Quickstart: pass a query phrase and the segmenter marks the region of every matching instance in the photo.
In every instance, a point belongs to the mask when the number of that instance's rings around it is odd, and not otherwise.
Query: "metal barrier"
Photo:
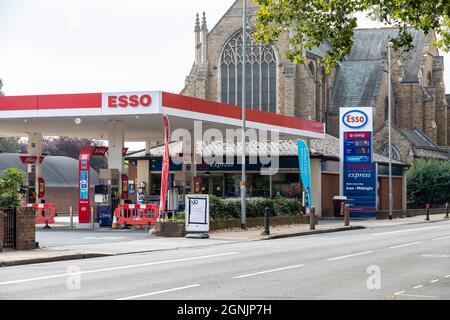
[[[3,209],[3,219],[4,225],[3,223],[4,233],[4,239],[3,247],[6,248],[15,248],[16,246],[16,211],[15,207],[10,209]]]
[[[159,216],[159,206],[156,204],[120,204],[115,210],[114,216],[117,218],[117,223],[120,225],[155,225]]]
[[[56,206],[53,204],[49,203],[41,204],[34,203],[31,203],[27,204],[22,204],[23,207],[35,208],[36,210],[36,224],[46,224],[45,229],[50,229],[49,224],[54,224],[55,222],[56,210]]]

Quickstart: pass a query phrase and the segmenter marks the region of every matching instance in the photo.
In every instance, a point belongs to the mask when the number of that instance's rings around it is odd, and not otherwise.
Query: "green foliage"
[[[0,138],[0,152],[7,153],[18,153],[20,149],[19,138]]]
[[[173,221],[176,222],[184,222],[185,220],[185,211],[179,211],[175,212],[175,213],[173,217]]]
[[[408,198],[409,202],[422,207],[426,204],[442,204],[450,200],[450,161],[426,160],[421,159],[414,162],[414,167],[409,170],[407,178],[408,186]]]
[[[17,207],[21,201],[18,190],[20,187],[21,183],[26,177],[25,173],[18,169],[14,168],[9,168],[3,172],[0,181],[0,208],[8,208]]]
[[[353,30],[357,25],[355,14],[364,12],[372,19],[399,28],[399,33],[392,41],[394,48],[409,51],[414,48],[412,35],[408,32],[408,25],[428,33],[433,30],[437,33],[438,39],[436,43],[437,47],[447,52],[450,48],[450,0],[395,0],[391,1],[373,0],[268,0],[255,0],[260,5],[257,15],[256,31],[254,35],[257,41],[265,43],[274,43],[282,33],[289,29],[291,50],[287,54],[287,58],[296,63],[303,63],[305,59],[305,50],[318,46],[328,40],[334,48],[326,54],[322,61],[327,72],[350,53],[353,45]]]
[[[296,215],[299,213],[299,204],[298,200],[289,198],[279,198],[271,199],[259,197],[254,198],[247,198],[246,202],[247,208],[247,217],[264,217],[264,210],[266,207],[270,209],[271,216]],[[240,198],[235,198],[221,199],[215,196],[210,195],[210,220],[223,219],[239,219],[241,214],[241,202]]]

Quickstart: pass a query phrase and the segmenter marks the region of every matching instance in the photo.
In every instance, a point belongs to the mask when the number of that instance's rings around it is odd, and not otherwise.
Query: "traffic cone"
[[[117,218],[114,214],[113,220],[112,229],[118,229],[118,223]]]

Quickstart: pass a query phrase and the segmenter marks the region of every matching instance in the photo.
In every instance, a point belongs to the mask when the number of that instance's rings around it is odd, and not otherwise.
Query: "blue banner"
[[[298,149],[298,155],[300,175],[304,188],[307,193],[307,205],[309,209],[312,205],[311,185],[310,172],[310,155],[308,147],[304,141],[298,139],[297,143]]]

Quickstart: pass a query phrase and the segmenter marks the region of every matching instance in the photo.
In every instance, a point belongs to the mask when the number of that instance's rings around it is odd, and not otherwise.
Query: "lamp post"
[[[246,97],[245,93],[246,85],[246,64],[247,28],[247,0],[243,0],[243,36],[242,59],[242,141],[242,170],[241,193],[241,229],[246,229],[246,138],[245,134],[246,126]]]
[[[392,44],[393,43],[389,42],[388,49],[388,138],[389,160],[389,216],[389,220],[393,220],[393,204],[392,183],[392,86],[391,79],[392,81],[391,66],[391,52]]]

